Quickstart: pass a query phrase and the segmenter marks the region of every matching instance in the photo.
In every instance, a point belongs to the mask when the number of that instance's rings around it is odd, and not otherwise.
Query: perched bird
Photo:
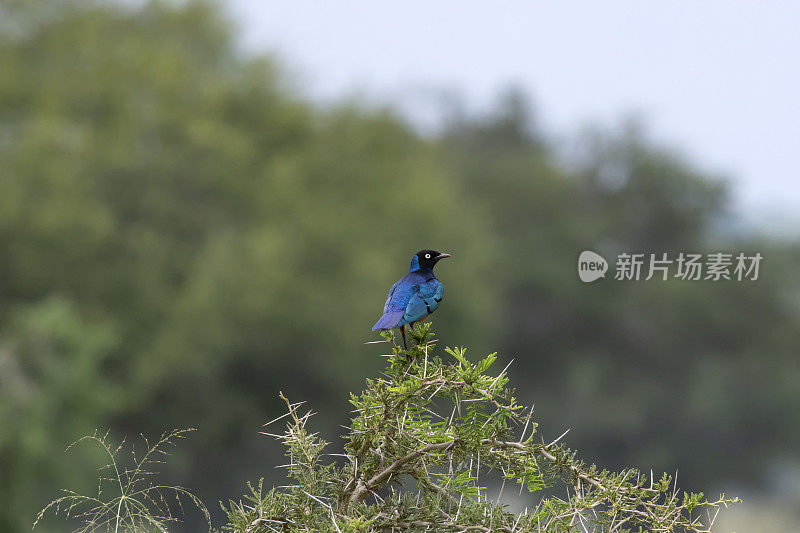
[[[443,297],[443,286],[433,273],[433,268],[439,260],[452,256],[448,254],[426,249],[415,254],[412,259],[409,273],[396,282],[391,288],[384,306],[383,315],[373,326],[372,330],[385,330],[399,327],[402,335],[405,349],[407,347],[405,333],[405,326],[422,320],[437,309]]]

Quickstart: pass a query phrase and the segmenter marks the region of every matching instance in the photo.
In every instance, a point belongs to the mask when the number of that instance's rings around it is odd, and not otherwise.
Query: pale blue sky
[[[436,115],[430,96],[439,88],[460,90],[470,108],[484,109],[503,88],[513,83],[529,92],[548,131],[567,137],[591,121],[609,125],[632,113],[642,116],[655,137],[681,149],[703,167],[730,177],[736,185],[736,198],[747,220],[771,229],[800,220],[800,1],[599,1],[581,0],[521,1],[486,1],[460,0],[381,2],[363,0],[315,1],[228,0],[227,4],[244,31],[243,42],[248,49],[276,53],[291,69],[296,81],[313,97],[326,100],[359,93],[372,101],[394,101],[420,121]]]

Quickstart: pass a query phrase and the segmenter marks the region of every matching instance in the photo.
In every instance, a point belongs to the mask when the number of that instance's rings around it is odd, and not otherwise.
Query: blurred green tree
[[[203,496],[222,497],[213,483],[238,485],[247,454],[257,453],[242,435],[253,435],[279,386],[325,400],[361,380],[363,341],[374,337],[368,330],[381,308],[386,282],[403,273],[412,251],[422,246],[447,248],[464,257],[481,257],[491,249],[490,237],[476,217],[460,182],[444,168],[435,149],[387,111],[364,111],[351,106],[324,112],[294,98],[270,61],[238,54],[231,29],[212,3],[77,4],[8,4],[0,38],[0,291],[4,304],[0,315],[7,365],[19,370],[4,380],[0,425],[7,428],[0,449],[3,474],[0,520],[10,527],[24,527],[38,498],[23,486],[64,484],[58,469],[64,444],[90,429],[110,425],[124,434],[157,433],[171,419],[202,429],[187,467],[199,479],[215,479],[200,489]],[[480,309],[495,306],[489,285],[453,301],[453,331],[489,331]],[[50,376],[33,367],[28,348],[52,343],[61,348],[36,355],[47,368],[55,357],[72,371]],[[448,278],[465,286],[489,263],[468,260]],[[25,403],[17,400],[11,388],[30,382]],[[67,405],[58,405],[69,386],[81,388]],[[347,409],[344,404],[331,407],[330,427]],[[14,327],[14,317],[29,307],[23,326]],[[38,434],[38,446],[25,444]],[[58,418],[68,406],[69,418]]]

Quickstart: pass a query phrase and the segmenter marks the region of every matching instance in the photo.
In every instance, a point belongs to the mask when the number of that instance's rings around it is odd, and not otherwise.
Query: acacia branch
[[[440,450],[446,450],[455,445],[456,440],[429,444],[410,453],[398,459],[390,465],[377,473],[366,482],[359,480],[358,484],[349,497],[349,501],[359,501],[366,497],[370,492],[387,481],[391,476],[399,471],[403,466],[429,452]]]
[[[355,488],[348,498],[349,501],[361,501],[372,491],[387,481],[406,464],[432,451],[447,450],[458,442],[452,439],[451,441],[429,444],[410,453],[398,459],[390,465],[376,473],[373,477],[366,481],[359,480]],[[494,439],[483,439],[481,443],[493,446],[514,449],[529,453],[539,454],[552,463],[558,463],[558,458],[554,455],[543,445],[532,447],[519,442],[509,441],[501,441]],[[578,478],[601,490],[608,489],[600,481],[579,469],[576,465],[565,464],[564,468],[572,473]]]
[[[495,439],[484,439],[482,442],[490,445],[517,449],[522,451],[535,453],[541,455],[546,459],[553,463],[558,463],[557,457],[550,452],[544,445],[534,447],[530,447],[520,442],[506,441],[499,441]],[[570,471],[580,479],[584,480],[597,488],[603,490],[607,488],[599,481],[595,478],[584,472],[575,465],[565,464],[564,468]]]
[[[453,522],[439,522],[435,523],[430,521],[421,520],[407,521],[401,520],[397,521],[382,523],[381,528],[390,530],[399,529],[405,531],[413,527],[421,527],[433,530],[441,530],[443,527],[461,532],[466,532],[473,531],[489,533],[495,531],[499,531],[505,533],[512,533],[514,529],[506,527],[495,527],[491,528],[486,526]]]

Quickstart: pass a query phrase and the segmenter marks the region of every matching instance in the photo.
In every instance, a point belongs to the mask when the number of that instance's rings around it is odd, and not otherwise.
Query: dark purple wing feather
[[[403,319],[404,310],[396,310],[387,312],[380,318],[372,328],[373,331],[376,330],[393,329],[391,328],[397,327],[398,323]]]

